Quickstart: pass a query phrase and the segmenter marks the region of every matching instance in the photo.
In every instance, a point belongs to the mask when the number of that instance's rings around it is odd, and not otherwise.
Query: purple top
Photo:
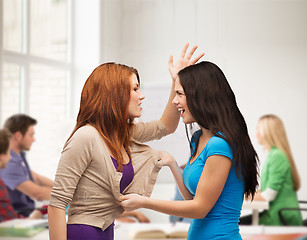
[[[100,228],[88,225],[82,224],[68,224],[67,227],[67,240],[82,240],[86,239],[95,240],[113,240],[114,238],[114,223],[113,223],[104,231]]]
[[[124,189],[132,182],[134,175],[134,170],[133,168],[131,159],[129,157],[129,163],[127,164],[123,164],[122,175],[123,173],[120,183],[120,193],[123,193]],[[118,168],[118,165],[117,160],[116,160],[111,156],[113,163],[116,169]]]
[[[0,175],[7,188],[10,198],[11,202],[13,206],[16,211],[21,211],[21,214],[27,217],[32,212],[35,205],[34,201],[29,197],[23,193],[17,190],[15,187],[22,183],[29,180],[34,181],[29,167],[26,159],[25,152],[22,151],[20,155],[11,150],[10,150],[11,158],[9,162],[5,168],[0,170]],[[27,210],[22,211],[26,208]]]

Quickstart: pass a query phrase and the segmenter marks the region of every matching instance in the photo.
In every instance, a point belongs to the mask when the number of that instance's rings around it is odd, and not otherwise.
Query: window
[[[30,165],[35,165],[37,169],[41,166],[43,170],[48,170],[46,163],[52,163],[57,164],[60,152],[59,149],[63,147],[63,141],[59,136],[59,124],[66,121],[71,114],[70,88],[71,64],[70,60],[71,44],[70,40],[72,3],[71,0],[0,0],[0,5],[2,16],[2,29],[0,26],[2,41],[2,46],[0,46],[0,53],[2,52],[3,60],[0,67],[1,72],[0,81],[0,121],[2,125],[8,116],[17,113],[25,113],[37,119],[38,123],[36,127],[36,141],[32,146],[32,151],[29,152],[29,158]],[[48,173],[44,175],[52,175]]]

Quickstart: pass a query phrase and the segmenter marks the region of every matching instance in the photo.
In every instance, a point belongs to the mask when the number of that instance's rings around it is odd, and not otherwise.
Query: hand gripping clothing
[[[108,228],[118,216],[122,214],[123,210],[116,202],[120,200],[120,182],[122,177],[122,173],[116,171],[109,152],[102,138],[97,130],[89,124],[77,130],[64,147],[60,160],[56,174],[53,188],[51,194],[50,205],[64,210],[69,203],[68,218],[68,224],[81,224],[88,225],[100,228],[104,230]],[[135,193],[146,196],[150,196],[158,173],[162,166],[158,160],[160,159],[159,154],[143,143],[155,139],[159,139],[167,134],[167,130],[161,121],[153,121],[148,123],[136,123],[132,130],[131,156],[134,172],[134,176],[132,181],[123,191],[124,194]]]

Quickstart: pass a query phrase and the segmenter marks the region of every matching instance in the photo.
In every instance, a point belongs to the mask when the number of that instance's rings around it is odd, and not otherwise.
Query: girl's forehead
[[[138,84],[137,76],[134,74],[133,73],[130,77],[130,80],[132,85],[137,84]]]
[[[178,76],[175,81],[175,89],[178,89],[176,90],[181,89],[182,90],[183,89],[179,79]]]

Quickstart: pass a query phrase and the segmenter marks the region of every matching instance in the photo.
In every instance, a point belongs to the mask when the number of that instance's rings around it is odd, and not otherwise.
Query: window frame
[[[9,50],[5,50],[3,47],[3,27],[4,17],[3,10],[4,12],[3,0],[0,0],[0,9],[1,13],[0,24],[0,30],[1,34],[0,41],[0,53],[2,57],[0,64],[0,91],[2,91],[3,71],[3,65],[7,63],[9,64],[13,64],[21,67],[21,74],[20,104],[19,108],[21,113],[29,113],[29,95],[30,75],[30,68],[31,64],[40,64],[62,70],[66,71],[67,75],[66,84],[67,84],[66,99],[66,118],[72,117],[72,84],[73,68],[72,57],[73,43],[72,38],[74,29],[73,20],[73,16],[74,2],[71,0],[67,0],[67,57],[65,61],[51,59],[30,54],[30,33],[31,29],[30,24],[30,8],[31,0],[21,0],[23,5],[22,9],[23,13],[22,50],[21,52],[16,52]],[[0,95],[0,106],[2,106],[2,98]],[[0,108],[0,115],[2,115],[2,108]]]

